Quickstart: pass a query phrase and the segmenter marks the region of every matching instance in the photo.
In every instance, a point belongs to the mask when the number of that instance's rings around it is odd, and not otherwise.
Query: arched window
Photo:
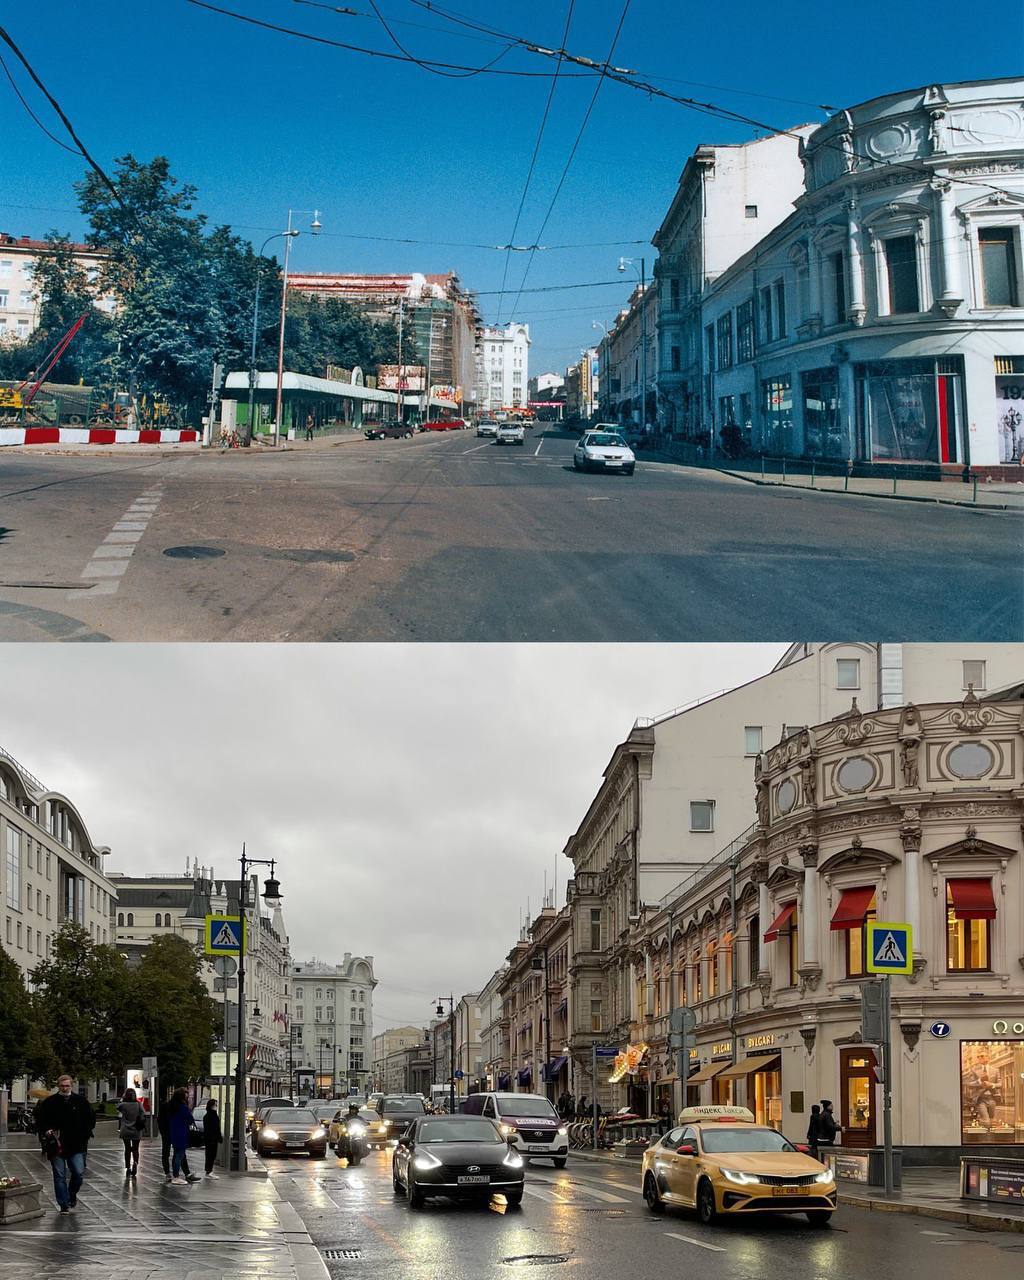
[[[164,926],[169,927],[171,923],[170,913],[165,913],[164,918]]]
[[[156,913],[155,922],[156,927],[160,927],[162,918],[160,913]]]
[[[124,912],[119,912],[117,916],[117,923],[120,928],[124,926]]]
[[[127,916],[127,926],[134,926],[134,914],[129,912]]]

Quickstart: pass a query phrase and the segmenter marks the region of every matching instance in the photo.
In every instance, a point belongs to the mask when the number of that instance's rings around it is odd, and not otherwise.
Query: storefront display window
[[[1017,1143],[1024,1141],[1024,1040],[961,1041],[961,1111],[962,1141],[966,1144]]]
[[[999,443],[999,461],[1003,464],[1024,464],[1024,357],[996,357],[996,404],[997,432]]]
[[[873,1110],[874,1072],[876,1060],[872,1050],[843,1050],[841,1056],[841,1098],[839,1110],[839,1123],[843,1130],[843,1146],[866,1147],[875,1145],[875,1131]]]
[[[855,366],[860,454],[872,461],[901,463],[926,462],[950,463],[962,461],[963,382],[962,361],[958,358],[872,362]]]
[[[748,1106],[752,1097],[753,1103],[752,1107],[758,1124],[767,1125],[777,1129],[781,1128],[782,1110],[781,1070],[777,1069],[756,1071],[750,1078],[752,1085],[748,1084]]]
[[[847,457],[847,446],[840,420],[838,375],[834,368],[809,371],[802,375],[802,383],[805,450],[806,457],[841,458]]]
[[[792,455],[795,451],[792,382],[788,374],[772,379],[762,381],[762,408],[764,427],[762,446],[766,453]]]

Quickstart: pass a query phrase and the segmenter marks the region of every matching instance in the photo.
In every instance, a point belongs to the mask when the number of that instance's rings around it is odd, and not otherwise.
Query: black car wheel
[[[522,1190],[505,1192],[505,1197],[507,1205],[511,1208],[517,1208],[521,1206],[524,1194]]]
[[[408,1189],[408,1195],[410,1206],[414,1209],[418,1209],[423,1207],[425,1203],[425,1196],[423,1192],[417,1185],[414,1179],[409,1174]]]
[[[553,1167],[560,1169],[565,1169],[567,1162],[567,1157],[557,1157],[553,1158]]]
[[[393,1190],[396,1195],[401,1195],[405,1193],[405,1189],[402,1184],[398,1176],[396,1165],[393,1162]]]
[[[659,1214],[663,1212],[665,1208],[654,1174],[648,1173],[644,1181],[643,1192],[644,1199],[651,1213]]]
[[[705,1178],[700,1182],[697,1192],[697,1213],[702,1225],[712,1225],[718,1217],[714,1191],[712,1183]]]
[[[628,476],[633,476],[635,468],[631,466],[625,469],[625,474]]]
[[[361,1161],[361,1154],[356,1148],[348,1159],[349,1166],[355,1167],[359,1165]]]

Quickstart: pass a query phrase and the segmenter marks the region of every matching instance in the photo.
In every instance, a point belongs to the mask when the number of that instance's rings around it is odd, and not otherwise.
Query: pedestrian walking
[[[67,1213],[74,1209],[84,1178],[87,1146],[96,1126],[93,1110],[84,1096],[72,1092],[73,1082],[71,1075],[63,1074],[57,1080],[57,1092],[48,1096],[35,1109],[37,1131],[43,1153],[50,1161],[53,1177],[55,1199],[60,1213]]]
[[[560,1118],[565,1119],[567,1115],[568,1096],[564,1089],[557,1099],[556,1110]]]
[[[314,437],[314,431],[315,419],[313,414],[309,413],[306,418],[305,423],[305,437],[306,441],[312,441]]]
[[[131,1178],[137,1176],[141,1138],[145,1125],[145,1113],[134,1088],[128,1087],[117,1105],[119,1119],[118,1132],[124,1147],[125,1176]]]
[[[835,1119],[833,1112],[833,1105],[830,1100],[822,1099],[821,1104],[821,1112],[819,1120],[819,1127],[818,1146],[834,1146],[837,1137],[842,1131]]]
[[[807,1141],[809,1145],[811,1154],[814,1158],[818,1159],[818,1149],[821,1136],[821,1108],[819,1104],[812,1104],[807,1133]]]
[[[192,1115],[188,1102],[186,1090],[180,1087],[172,1093],[169,1121],[169,1135],[172,1152],[171,1165],[171,1183],[177,1185],[199,1181],[198,1177],[187,1170],[187,1154],[192,1123]]]
[[[577,1118],[581,1120],[589,1118],[589,1110],[586,1095],[581,1095],[578,1101],[577,1108]]]
[[[668,1098],[664,1097],[660,1100],[658,1107],[658,1125],[659,1133],[663,1135],[672,1127],[671,1104]]]
[[[185,1089],[176,1089],[170,1098],[161,1104],[158,1114],[158,1126],[161,1137],[161,1160],[166,1184],[172,1183],[176,1176],[172,1171],[172,1153],[173,1143],[172,1122],[179,1110],[184,1110],[184,1121],[186,1128],[184,1145],[187,1149],[187,1129],[190,1117]],[[178,1172],[184,1173],[186,1181],[199,1181],[191,1173],[186,1155],[183,1151]]]
[[[207,1101],[205,1113],[203,1119],[203,1128],[205,1152],[205,1177],[215,1179],[219,1176],[213,1171],[219,1146],[223,1139],[223,1133],[215,1099],[211,1098]]]
[[[569,1121],[575,1120],[576,1114],[576,1100],[571,1092],[567,1094],[565,1116],[564,1118]]]

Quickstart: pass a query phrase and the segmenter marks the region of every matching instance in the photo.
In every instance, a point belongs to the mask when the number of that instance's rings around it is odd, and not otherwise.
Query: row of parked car
[[[415,433],[431,431],[465,430],[470,425],[465,419],[438,419],[415,424],[401,421],[396,419],[373,423],[364,429],[364,436],[370,440],[405,438],[412,438]]]

